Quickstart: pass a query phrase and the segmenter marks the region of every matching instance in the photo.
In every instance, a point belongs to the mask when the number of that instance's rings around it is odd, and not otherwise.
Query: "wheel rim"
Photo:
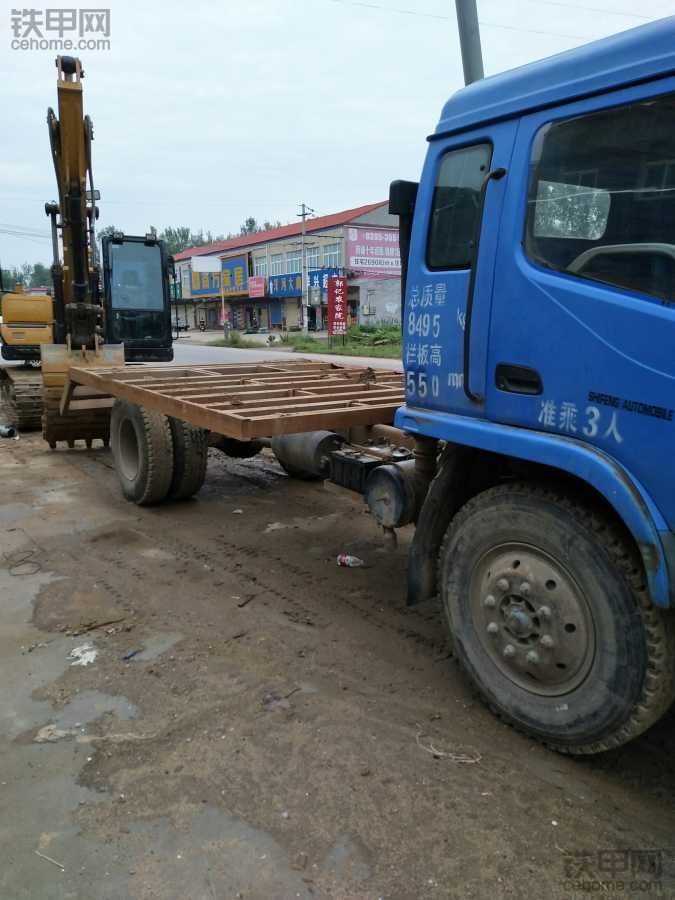
[[[139,470],[140,455],[136,431],[131,420],[127,418],[121,422],[119,432],[118,454],[119,466],[123,475],[127,480],[132,481],[136,478]]]
[[[553,696],[569,693],[587,677],[595,654],[595,630],[589,605],[573,576],[562,564],[535,546],[514,542],[491,549],[479,561],[474,571],[470,589],[470,607],[476,633],[483,648],[501,672],[518,686],[538,695]]]

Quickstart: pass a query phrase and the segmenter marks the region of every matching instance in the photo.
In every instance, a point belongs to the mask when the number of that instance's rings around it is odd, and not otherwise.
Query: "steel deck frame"
[[[110,407],[116,397],[226,436],[241,440],[325,429],[340,430],[359,425],[386,424],[393,422],[395,411],[404,403],[403,372],[299,359],[266,362],[161,367],[150,365],[102,368],[70,367],[61,400],[61,412]]]

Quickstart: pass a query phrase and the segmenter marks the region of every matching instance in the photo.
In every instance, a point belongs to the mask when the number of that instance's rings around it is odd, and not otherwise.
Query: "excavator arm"
[[[93,130],[91,119],[83,114],[82,68],[80,59],[60,55],[56,60],[57,73],[58,115],[50,108],[47,115],[50,143],[58,190],[58,202],[46,203],[45,210],[51,220],[54,261],[52,268],[54,287],[54,345],[41,344],[43,409],[42,418],[43,436],[54,449],[60,440],[72,446],[76,440],[83,439],[89,446],[96,437],[107,444],[109,435],[109,410],[105,402],[95,398],[88,407],[61,413],[60,400],[69,368],[73,365],[100,366],[125,363],[122,346],[104,346],[103,341],[103,308],[100,297],[98,269],[96,263],[95,225],[98,212],[92,174],[91,153]]]
[[[91,119],[83,114],[82,80],[84,73],[79,59],[60,55],[56,60],[57,73],[58,115],[50,108],[47,115],[50,144],[58,189],[59,203],[47,203],[45,209],[51,219],[54,260],[52,268],[55,292],[55,343],[65,343],[73,350],[83,349],[96,350],[102,331],[102,309],[98,290],[99,279],[95,259],[95,222],[98,212],[95,202],[91,157],[93,130]],[[62,260],[59,253],[58,231],[61,235]]]

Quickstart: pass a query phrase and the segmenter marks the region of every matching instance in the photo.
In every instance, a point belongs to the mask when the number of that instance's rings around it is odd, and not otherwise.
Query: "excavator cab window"
[[[113,309],[134,310],[163,310],[164,304],[161,251],[158,245],[148,247],[147,243],[132,243],[113,244],[111,248],[111,303]]]
[[[170,361],[173,357],[170,312],[169,276],[170,266],[165,244],[159,240],[117,233],[103,239],[102,243],[106,341],[110,343],[124,343],[125,358],[130,361]]]

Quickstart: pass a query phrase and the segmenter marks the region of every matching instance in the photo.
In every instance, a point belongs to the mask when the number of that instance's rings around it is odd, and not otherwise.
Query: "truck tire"
[[[122,491],[126,499],[141,506],[159,503],[166,498],[172,481],[173,469],[173,445],[168,418],[164,415],[146,409],[126,401],[116,399],[111,412],[110,427],[112,454]]]
[[[182,500],[189,499],[201,489],[205,479],[208,451],[207,433],[202,429],[194,427],[183,421],[169,416],[169,422],[173,444],[173,475],[167,497],[172,500]]]
[[[439,583],[442,601],[458,661],[486,704],[502,719],[561,753],[592,754],[620,746],[645,731],[666,712],[675,695],[675,621],[672,614],[654,607],[649,598],[641,561],[622,528],[607,515],[551,489],[524,482],[491,488],[470,500],[452,520],[439,555]]]

